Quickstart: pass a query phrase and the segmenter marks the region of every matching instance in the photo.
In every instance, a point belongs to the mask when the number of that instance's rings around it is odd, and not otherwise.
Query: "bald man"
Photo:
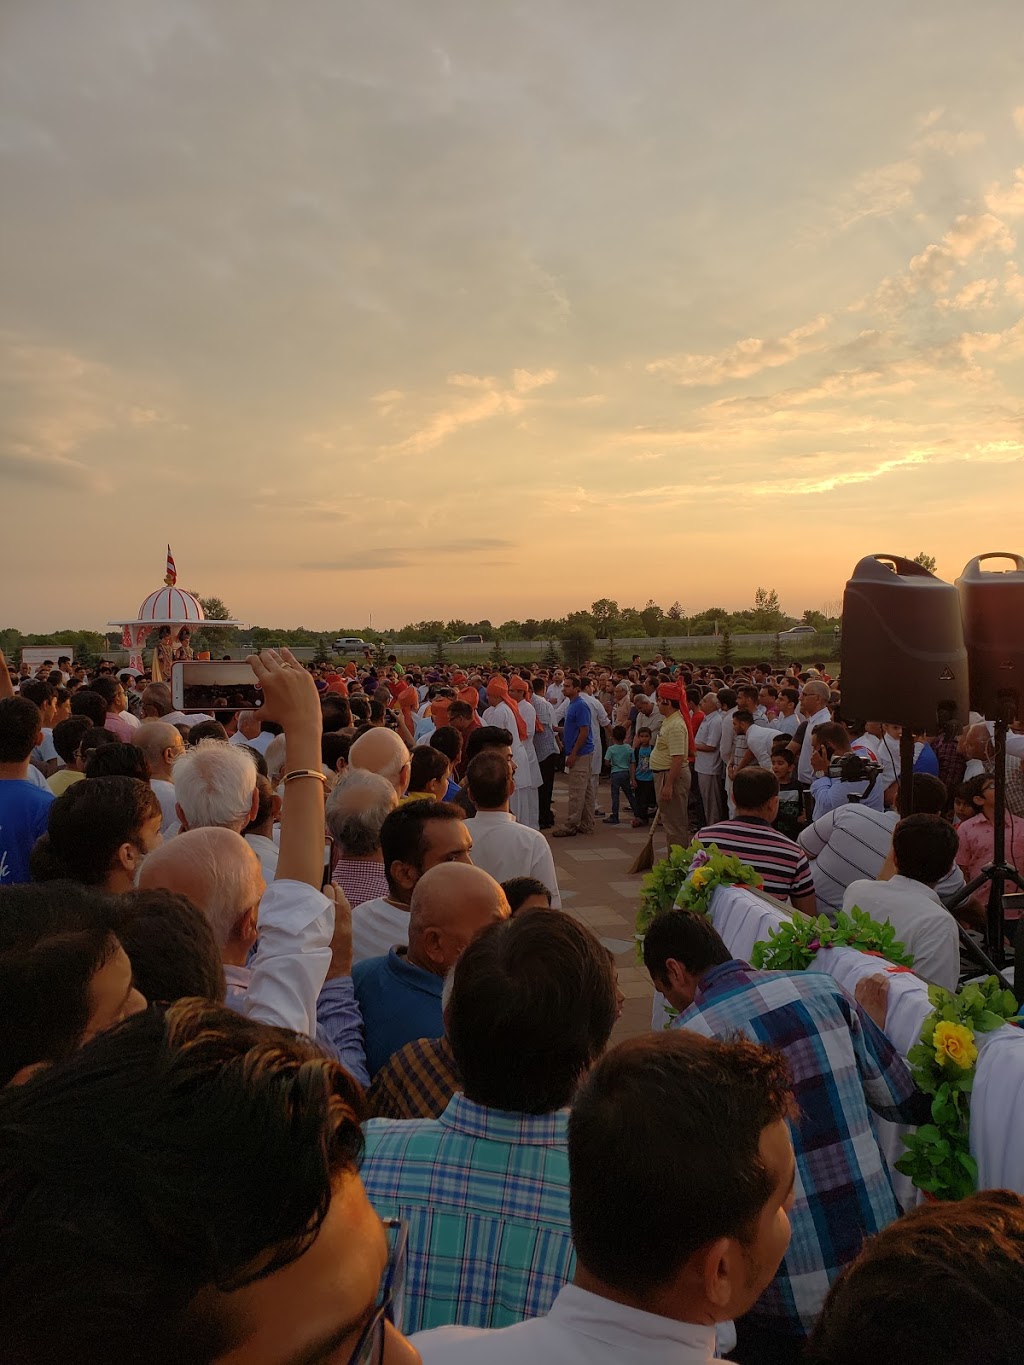
[[[469,942],[487,925],[510,916],[509,906],[503,888],[484,870],[465,863],[444,863],[429,870],[418,880],[411,899],[408,946],[393,947],[386,956],[366,959],[353,968],[355,992],[364,1020],[367,1065],[371,1078],[398,1049],[419,1038],[437,1038],[443,1033],[442,994],[445,977]]]
[[[408,788],[411,760],[408,748],[402,739],[387,727],[375,727],[356,739],[349,752],[349,767],[377,773],[389,780],[395,788],[397,796],[402,797]]]
[[[146,755],[151,775],[150,785],[159,800],[163,816],[161,833],[165,835],[177,830],[179,824],[175,807],[176,800],[172,777],[172,766],[185,751],[185,745],[180,733],[175,726],[163,721],[151,720],[140,725],[133,733],[131,743]]]

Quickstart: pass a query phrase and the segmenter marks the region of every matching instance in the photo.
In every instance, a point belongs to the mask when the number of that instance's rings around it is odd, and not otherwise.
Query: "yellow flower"
[[[941,1065],[945,1064],[947,1058],[961,1069],[969,1069],[976,1062],[978,1054],[972,1031],[963,1025],[949,1022],[940,1022],[935,1027],[933,1040],[937,1062]]]
[[[695,871],[691,877],[691,885],[695,890],[699,891],[707,884],[710,874],[702,868]]]

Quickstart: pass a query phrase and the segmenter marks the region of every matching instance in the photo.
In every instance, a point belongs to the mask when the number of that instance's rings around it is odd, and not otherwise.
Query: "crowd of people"
[[[495,667],[309,666],[270,649],[251,659],[262,706],[179,712],[166,683],[107,663],[88,670],[59,655],[37,670],[0,661],[0,1362],[171,1365],[464,1365],[508,1362],[689,1365],[723,1356],[746,1365],[841,1365],[866,1358],[990,1365],[1016,1360],[1024,1317],[1024,1200],[1004,1190],[902,1212],[872,1124],[927,1122],[929,1107],[885,1033],[885,980],[870,979],[853,999],[824,974],[757,971],[733,958],[706,916],[672,909],[654,919],[642,946],[649,977],[674,1010],[673,1027],[609,1044],[623,1004],[612,954],[563,904],[550,839],[583,839],[627,821],[667,849],[699,836],[755,868],[767,893],[803,912],[835,915],[855,904],[895,926],[926,980],[954,989],[961,978],[960,935],[983,922],[985,900],[962,892],[993,852],[993,745],[983,717],[915,737],[913,772],[902,771],[899,727],[844,714],[841,688],[823,665],[726,669],[636,657],[627,668]],[[1024,870],[1024,726],[1014,725],[1007,746],[1007,858]],[[913,814],[897,815],[908,783]]]

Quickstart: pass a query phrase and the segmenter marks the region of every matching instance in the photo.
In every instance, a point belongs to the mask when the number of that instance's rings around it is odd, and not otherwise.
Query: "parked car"
[[[333,651],[338,654],[342,654],[362,650],[368,647],[362,639],[355,637],[344,637],[335,641],[332,647]]]
[[[817,634],[818,632],[814,626],[806,623],[802,623],[781,632],[784,635],[807,634]]]
[[[480,634],[468,634],[458,637],[454,643],[458,645],[461,644],[483,644],[483,636]]]

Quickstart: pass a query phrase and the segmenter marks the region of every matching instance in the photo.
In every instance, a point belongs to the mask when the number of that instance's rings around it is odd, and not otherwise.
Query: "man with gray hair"
[[[353,908],[367,901],[387,896],[388,888],[381,847],[381,829],[385,820],[399,802],[395,787],[385,776],[363,769],[350,767],[344,778],[335,786],[327,800],[326,811],[327,828],[335,842],[336,861],[331,881],[341,888]]]
[[[808,788],[815,779],[816,775],[811,761],[815,746],[813,736],[815,728],[830,722],[832,718],[828,707],[831,697],[831,691],[827,684],[820,680],[812,679],[805,684],[801,695],[800,710],[802,720],[806,723],[799,755],[797,771],[798,780]]]
[[[716,694],[708,693],[702,699],[700,707],[704,717],[695,735],[695,768],[706,825],[715,824],[725,819],[727,814],[721,755],[721,741],[724,714]]]
[[[349,769],[360,769],[379,774],[391,782],[399,799],[404,795],[408,787],[411,764],[409,749],[401,738],[393,731],[385,727],[374,727],[357,738],[352,745],[349,754]]]
[[[256,786],[257,768],[251,756],[244,749],[207,738],[175,760],[173,775],[177,814],[183,830],[205,827],[225,828],[240,833],[258,813],[259,797]]]

